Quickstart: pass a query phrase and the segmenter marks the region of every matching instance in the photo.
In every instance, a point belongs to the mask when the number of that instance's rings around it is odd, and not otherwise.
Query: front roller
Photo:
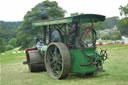
[[[25,64],[28,64],[29,71],[32,72],[39,72],[47,70],[45,68],[43,55],[42,57],[40,53],[37,49],[33,48],[30,48],[26,50],[27,63]]]
[[[71,59],[69,51],[65,44],[64,44],[60,42],[55,42],[57,43],[50,43],[48,46],[46,53],[45,59],[45,63],[46,69],[49,75],[53,78],[58,79],[62,79],[66,77],[70,71],[71,67]]]

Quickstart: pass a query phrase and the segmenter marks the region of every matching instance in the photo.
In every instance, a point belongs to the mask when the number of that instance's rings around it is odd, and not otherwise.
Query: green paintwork
[[[84,15],[72,16],[74,17],[60,18],[58,19],[46,20],[33,23],[32,24],[33,27],[40,26],[50,25],[59,24],[69,23],[78,22],[91,22],[104,21],[105,20],[105,16],[93,14],[82,14]]]
[[[47,49],[47,45],[45,45],[42,47],[42,51],[46,51]]]
[[[86,56],[85,57],[84,52],[86,55],[91,56],[95,56],[96,52],[95,54],[95,48],[83,48],[84,54],[82,51],[81,53],[80,49],[72,49],[71,48],[70,53],[72,57],[72,65],[71,72],[78,73],[86,73],[95,72],[96,70],[96,65],[82,66],[80,66],[80,64],[84,64],[87,63],[92,62],[92,58]]]
[[[32,24],[32,26],[39,26],[50,25],[55,24],[68,23],[72,22],[72,18],[67,18],[69,19],[64,18],[62,19],[50,20],[42,21],[35,23]]]
[[[42,48],[41,52],[42,56],[46,56],[45,55],[47,49],[47,45],[44,45]]]

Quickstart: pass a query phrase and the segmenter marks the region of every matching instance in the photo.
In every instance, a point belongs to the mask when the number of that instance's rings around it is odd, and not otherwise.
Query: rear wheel
[[[48,73],[52,78],[61,79],[65,78],[68,74],[70,72],[71,66],[71,59],[70,54],[68,48],[65,46],[66,45],[60,42],[56,42],[58,43],[53,43],[49,44],[48,48],[47,49],[45,59],[45,63],[46,69]]]

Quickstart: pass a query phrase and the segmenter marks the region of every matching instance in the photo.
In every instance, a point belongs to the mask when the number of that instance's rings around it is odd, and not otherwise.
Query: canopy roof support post
[[[67,43],[67,35],[66,24],[64,24],[65,36],[65,41],[63,42]]]
[[[43,26],[42,29],[42,36],[44,44],[46,44],[46,40],[47,30],[47,26]]]

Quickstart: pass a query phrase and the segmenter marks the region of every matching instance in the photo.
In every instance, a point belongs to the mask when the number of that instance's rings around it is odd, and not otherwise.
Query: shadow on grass
[[[73,73],[75,74],[69,74],[67,78],[65,79],[69,80],[80,79],[88,79],[101,78],[106,76],[110,76],[110,74],[108,73],[100,73],[91,75],[81,74],[76,73],[78,74]]]

